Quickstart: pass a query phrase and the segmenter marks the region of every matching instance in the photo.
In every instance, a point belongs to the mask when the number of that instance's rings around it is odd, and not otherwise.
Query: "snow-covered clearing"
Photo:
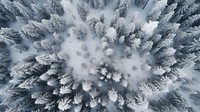
[[[70,59],[68,63],[67,61],[68,66],[70,66],[74,68],[74,77],[79,80],[96,80],[93,76],[89,75],[87,69],[83,69],[84,67],[88,67],[93,64],[98,63],[103,59],[104,60],[110,60],[105,55],[102,50],[101,44],[101,40],[93,34],[92,33],[86,25],[87,31],[87,37],[85,41],[77,40],[73,35],[73,27],[68,29],[68,35],[62,35],[65,37],[65,41],[62,45],[62,51],[68,54],[69,54]],[[121,59],[120,54],[114,54],[117,56],[113,56],[115,61],[119,61],[118,64],[120,63],[120,70],[118,70],[122,73],[125,73],[125,75],[128,80],[131,89],[136,89],[137,87],[137,83],[140,81],[145,80],[150,77],[151,77],[151,73],[143,71],[140,67],[144,64],[149,63],[148,61],[152,61],[152,60],[151,56],[147,56],[141,57],[137,51],[133,51],[133,55],[129,58],[123,57],[125,58]],[[158,22],[153,22],[147,23],[146,21],[146,17],[148,13],[148,11],[156,4],[151,0],[150,0],[144,9],[135,7],[129,7],[129,9],[127,15],[125,19],[126,25],[129,22],[133,21],[138,24],[144,25],[145,26],[141,29],[144,30],[147,34],[152,35],[153,31],[157,26]],[[76,3],[77,1],[70,2],[69,0],[62,0],[63,8],[64,6],[65,13],[63,16],[67,23],[72,24],[75,26],[79,25],[84,23],[78,15],[78,12],[76,8]],[[87,19],[89,19],[93,17],[98,18],[100,18],[100,15],[104,14],[105,18],[105,24],[107,28],[109,26],[111,22],[113,17],[114,17],[113,4],[109,4],[103,9],[94,9],[90,8],[88,14]],[[82,51],[82,46],[83,46],[87,47],[87,51]],[[89,53],[89,57],[85,57],[83,56],[87,54],[85,53]],[[120,53],[122,51],[116,51],[116,53]],[[119,50],[115,48],[114,48],[112,49]]]

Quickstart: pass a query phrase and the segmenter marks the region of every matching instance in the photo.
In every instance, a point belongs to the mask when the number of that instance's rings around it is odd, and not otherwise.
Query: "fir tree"
[[[49,7],[48,7],[51,12],[51,13],[55,14],[59,14],[57,15],[62,16],[64,14],[64,10],[61,4],[60,5],[61,0],[47,0],[48,4]]]
[[[45,34],[45,30],[43,25],[41,23],[34,21],[29,21],[28,24],[24,25],[21,29],[21,33],[23,38],[27,38],[28,40],[35,41],[39,40],[43,38],[44,38]]]
[[[0,41],[4,42],[10,45],[14,45],[18,43],[21,43],[22,39],[19,33],[19,32],[12,30],[14,29],[8,28],[1,28],[0,33]]]
[[[47,20],[43,19],[42,22],[43,26],[51,33],[58,32],[65,30],[65,29],[67,26],[67,24],[65,22],[59,15],[55,14],[51,14],[50,17],[51,17],[50,20]]]
[[[69,97],[65,97],[59,100],[61,101],[58,101],[58,108],[62,111],[63,111],[67,110],[71,108],[71,104],[69,103],[71,103],[71,99]]]
[[[39,15],[38,18],[39,20],[44,19],[50,19],[50,15],[45,7],[39,4],[31,4],[32,7],[34,12],[38,14]]]
[[[34,21],[34,12],[31,10],[33,9],[31,9],[25,5],[20,3],[21,2],[15,1],[13,3],[17,8],[22,15],[26,18],[29,19],[33,19]]]
[[[78,40],[82,40],[86,39],[87,32],[86,27],[82,24],[81,24],[77,26],[73,29],[73,33]]]
[[[77,4],[77,10],[80,17],[83,21],[85,21],[88,13],[88,10],[84,4]]]

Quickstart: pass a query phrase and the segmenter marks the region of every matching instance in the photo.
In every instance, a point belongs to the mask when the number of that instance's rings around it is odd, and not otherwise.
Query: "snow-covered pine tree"
[[[160,15],[159,21],[159,25],[161,25],[161,26],[169,22],[169,21],[172,17],[174,13],[174,11],[172,11],[168,13],[163,15]]]
[[[158,52],[161,48],[166,47],[172,46],[174,38],[176,35],[177,34],[175,34],[171,33],[173,34],[168,34],[164,36],[162,36],[162,39],[160,39],[157,45],[156,45],[152,51],[154,53]]]
[[[193,15],[186,20],[182,22],[180,26],[181,28],[186,27],[188,27],[193,26],[191,27],[196,26],[200,25],[199,23],[200,19],[200,14],[197,14]]]
[[[75,28],[74,26],[73,33],[78,40],[82,40],[86,39],[87,32],[86,27],[82,24],[77,25]]]
[[[122,34],[123,36],[126,31],[125,26],[126,28],[125,23],[125,19],[122,17],[116,19],[118,20],[112,25],[115,30],[116,30],[118,37],[122,36]]]
[[[82,104],[78,105],[74,107],[74,112],[81,112],[82,106]]]
[[[136,105],[134,96],[133,95],[131,92],[127,92],[129,93],[126,93],[125,98],[125,102],[126,106],[132,110],[133,111],[137,105]]]
[[[175,107],[169,103],[169,102],[165,100],[160,100],[156,101],[152,100],[154,101],[150,101],[149,106],[153,111],[168,112],[177,112],[177,111],[176,107]]]
[[[89,92],[90,97],[93,99],[98,97],[100,92],[95,88],[93,89]]]
[[[199,5],[195,3],[190,4],[189,2],[189,4],[181,5],[179,5],[183,2],[179,2],[178,6],[180,6],[174,11],[176,11],[172,18],[171,17],[171,22],[176,22],[181,23],[185,20],[192,15],[193,15],[197,13],[198,13]],[[195,0],[190,0],[193,1]]]
[[[109,98],[107,95],[103,94],[99,95],[98,104],[99,102],[102,106],[106,106],[108,102]]]
[[[56,101],[52,100],[50,102],[46,103],[44,109],[48,110],[49,111],[57,109],[56,108]]]
[[[152,48],[154,43],[151,41],[145,41],[147,42],[143,42],[141,43],[141,47],[140,51],[143,52],[149,52]]]
[[[99,71],[99,67],[98,64],[94,64],[96,63],[92,64],[88,67],[88,73],[91,75],[97,75]]]
[[[108,95],[110,100],[114,102],[116,102],[118,98],[118,93],[113,87],[109,92],[108,90]]]
[[[173,91],[169,93],[169,100],[172,105],[177,108],[183,108],[188,106],[188,105],[184,97],[179,93],[175,91]]]
[[[5,8],[9,11],[14,15],[16,16],[19,15],[19,11],[16,6],[15,6],[11,0],[1,0],[1,4],[3,4]]]
[[[55,32],[54,31],[53,36],[57,42],[58,43],[62,43],[64,41],[63,37],[59,34]]]
[[[41,41],[35,41],[34,43],[34,47],[39,51],[56,51],[56,52],[60,51],[61,47],[60,49],[60,43],[57,43],[55,40],[51,39],[45,39]]]
[[[163,80],[157,78],[161,78],[163,76],[156,76],[151,79],[153,79],[152,82],[150,82],[156,89],[157,90],[153,92],[156,92],[165,91],[165,92],[169,90],[166,90],[167,86],[167,83]]]
[[[90,104],[90,108],[94,108],[97,107],[98,104],[97,99],[93,98],[91,100],[90,98],[89,106]]]
[[[195,39],[194,37],[193,41],[186,42],[189,43],[185,45],[183,49],[185,49],[183,50],[189,53],[190,52],[195,52],[200,50],[200,46],[199,42],[200,44],[200,39]]]
[[[120,73],[115,72],[112,77],[112,80],[115,82],[120,82],[120,81],[122,78],[122,74]]]
[[[125,104],[125,100],[123,96],[119,94],[118,93],[118,98],[117,102],[118,104],[118,108],[122,109],[123,111],[124,107],[123,107]]]
[[[172,47],[166,47],[168,48],[163,48],[160,50],[159,50],[157,54],[159,58],[165,57],[172,56],[175,54],[176,50]]]
[[[177,63],[177,61],[175,57],[173,56],[169,56],[161,58],[159,63],[164,66],[172,66]]]
[[[101,22],[97,22],[95,25],[95,32],[97,36],[102,37],[104,36],[105,32],[105,25]]]
[[[38,96],[35,100],[35,104],[40,104],[38,105],[45,104],[46,104],[50,102],[51,100],[51,96],[52,98],[51,93],[45,92],[47,93],[42,93],[38,95]]]
[[[143,81],[139,83],[138,84],[138,88],[141,92],[142,93],[145,95],[150,95],[155,91],[151,91],[153,90]]]
[[[71,104],[71,99],[67,96],[61,99],[60,100],[59,102],[58,100],[58,106],[59,110],[64,111],[65,111],[71,108],[72,107]]]
[[[129,56],[131,56],[131,52],[132,48],[128,46],[124,46],[126,47],[122,48],[122,51],[124,54],[125,55],[128,57]]]
[[[72,83],[73,79],[72,75],[70,74],[72,73],[67,73],[59,77],[60,81],[60,84],[64,85],[68,83]]]
[[[83,21],[85,21],[88,13],[88,6],[87,8],[85,4],[84,6],[83,2],[82,4],[77,4],[77,10],[80,17]]]
[[[153,48],[157,45],[160,40],[161,40],[162,36],[161,34],[153,34],[148,40],[152,41],[154,44],[153,43]]]
[[[55,87],[54,88],[59,86],[59,83],[57,78],[52,77],[47,80],[47,85],[51,87]]]
[[[93,17],[88,20],[89,26],[91,31],[94,31],[95,29],[95,25],[97,24],[98,20],[97,18]]]
[[[177,3],[174,3],[170,5],[165,7],[162,12],[162,16],[164,14],[170,13],[168,12],[174,11],[177,7]]]
[[[28,24],[22,26],[21,30],[21,34],[23,38],[33,41],[36,41],[41,39],[45,37],[45,31],[44,27],[41,23],[34,21],[28,21]]]
[[[32,3],[37,2],[33,0],[14,0],[18,2],[19,2],[24,5],[30,8]]]
[[[105,52],[106,56],[110,57],[114,55],[114,50],[110,48],[106,49]]]
[[[106,30],[106,34],[105,35],[109,40],[110,41],[113,43],[117,40],[117,33],[115,29],[111,27],[110,27]]]
[[[57,15],[62,16],[64,13],[64,11],[63,7],[60,2],[62,1],[60,0],[47,0],[48,4],[47,5],[49,9],[52,14],[59,14]]]
[[[198,37],[200,34],[200,26],[194,26],[196,27],[192,27],[186,30],[185,32],[187,33],[186,36],[191,37]]]
[[[13,67],[12,67],[10,75],[14,78],[18,79],[19,78],[26,78],[32,75],[34,74],[32,73],[38,73],[34,75],[38,75],[39,73],[43,73],[45,70],[46,72],[46,70],[45,66],[39,64],[34,62],[25,62],[27,63],[22,63],[24,64],[20,63],[18,64]]]
[[[3,84],[3,80],[9,77],[9,72],[7,67],[9,64],[11,60],[9,57],[10,54],[7,48],[6,47],[5,43],[0,42],[0,79],[2,82]]]
[[[67,26],[66,22],[64,21],[62,17],[56,14],[51,14],[50,16],[50,20],[47,20],[43,19],[42,22],[43,26],[51,33],[57,32],[61,32],[61,31],[65,30],[65,29]]]
[[[117,6],[116,6],[115,10],[117,14],[118,12],[119,17],[124,17],[125,18],[127,14],[128,7],[126,3],[121,3]]]
[[[38,15],[37,19],[39,20],[46,19],[50,19],[50,15],[46,8],[43,6],[39,4],[31,4],[32,7],[34,12],[38,14],[37,17]]]
[[[153,74],[157,75],[161,75],[165,73],[165,71],[162,66],[154,66],[154,68],[153,66],[151,70]]]
[[[73,103],[74,104],[78,105],[82,103],[83,98],[83,94],[80,92],[78,93],[74,96]]]
[[[1,28],[0,33],[0,41],[3,42],[7,43],[9,45],[14,45],[18,43],[18,44],[21,43],[22,39],[19,33],[19,32],[12,30],[14,29],[8,28]]]
[[[186,54],[183,56],[178,57],[177,59],[177,63],[174,65],[180,68],[187,67],[194,64],[194,63],[196,56],[192,53],[190,54]]]
[[[161,11],[160,10],[156,10],[152,12],[147,15],[147,21],[157,21],[159,18],[161,14]]]
[[[135,101],[138,106],[142,106],[142,108],[147,108],[148,106],[148,102],[144,94],[140,93],[141,92],[136,92],[132,91],[133,93],[131,94],[134,94]]]
[[[1,4],[0,5],[0,13],[1,11],[0,15],[0,19],[1,21],[0,26],[2,27],[6,27],[7,26],[9,21],[15,21],[15,16],[10,12]]]
[[[54,53],[52,54],[41,54],[37,56],[35,57],[37,58],[35,58],[38,63],[44,65],[50,65],[55,62],[60,62],[62,61],[58,59],[60,58]]]
[[[82,84],[82,89],[87,92],[92,89],[92,85],[93,85],[91,81],[83,81]]]
[[[107,42],[102,42],[101,46],[103,50],[105,50],[109,48],[109,43]]]
[[[64,95],[62,94],[68,94],[72,92],[71,87],[72,89],[72,83],[67,83],[69,84],[62,85],[60,89],[60,94]]]
[[[31,77],[30,77],[21,82],[18,86],[20,88],[28,89],[32,89],[37,82],[38,78],[33,76]]]
[[[32,20],[34,20],[34,16],[35,14],[32,9],[31,9],[25,5],[17,1],[13,1],[13,5],[14,3],[15,7],[17,7],[17,8],[22,15],[26,18]]]
[[[194,3],[192,4],[184,5],[189,7],[187,7],[187,10],[184,10],[183,14],[179,22],[181,22],[185,20],[191,16],[196,14],[199,13],[199,9],[198,11],[199,7],[199,4]],[[193,0],[191,0],[191,1],[192,1]],[[185,6],[183,6],[183,7],[184,7]]]

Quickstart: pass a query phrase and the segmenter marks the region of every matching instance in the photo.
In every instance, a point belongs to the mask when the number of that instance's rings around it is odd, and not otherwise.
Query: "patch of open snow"
[[[153,60],[151,56],[150,55],[145,57],[141,57],[137,51],[133,51],[133,53],[131,57],[132,58],[126,58],[120,59],[122,64],[120,69],[120,73],[121,72],[126,74],[126,77],[129,83],[129,88],[132,89],[137,90],[137,83],[151,77],[152,75],[151,73],[146,71],[142,70],[142,65],[146,64],[146,63],[150,64],[154,62],[150,62]]]
[[[24,24],[17,20],[18,21],[12,22],[9,23],[9,27],[13,29],[13,30],[20,31],[22,25],[23,27]]]
[[[77,40],[73,35],[72,29],[73,28],[69,29],[69,37],[66,37],[65,40],[61,46],[62,50],[62,52],[64,52],[68,54],[70,59],[67,63],[69,66],[74,68],[74,77],[79,80],[96,80],[96,76],[90,76],[87,70],[87,66],[88,67],[93,63],[98,63],[104,58],[104,54],[102,50],[101,49],[100,44],[100,40],[97,38],[92,37],[90,33],[88,33],[87,38],[87,39],[83,41],[81,40]],[[81,47],[83,44],[86,45],[87,49],[87,51],[89,54],[89,56],[88,57],[84,57],[84,53],[86,53],[87,52],[83,51]],[[86,68],[83,67],[85,66]]]
[[[36,48],[35,50],[34,48],[30,46],[28,51],[19,52],[19,51],[14,49],[10,47],[9,46],[10,56],[12,60],[12,62],[11,66],[12,66],[21,60],[26,58],[27,57],[32,55],[37,54]]]

